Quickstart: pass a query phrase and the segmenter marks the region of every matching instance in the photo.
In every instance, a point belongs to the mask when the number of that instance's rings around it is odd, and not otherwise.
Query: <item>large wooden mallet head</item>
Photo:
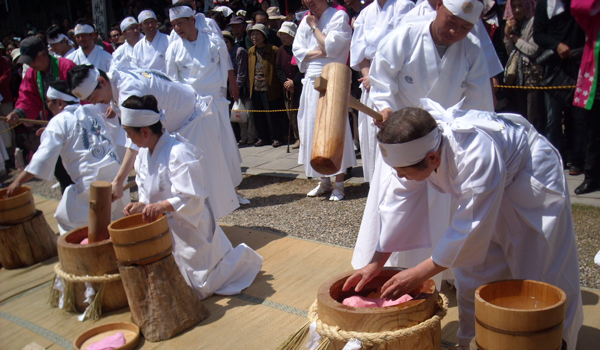
[[[315,89],[320,92],[317,108],[317,113],[314,127],[311,159],[310,164],[317,172],[326,175],[336,174],[340,169],[344,147],[345,134],[347,126],[351,79],[351,72],[349,67],[341,63],[330,63],[324,66],[320,77],[315,80]]]
[[[378,121],[382,121],[382,115],[376,111],[360,102],[350,95],[351,71],[346,65],[339,63],[328,63],[323,69],[320,77],[315,80],[315,89],[320,92],[314,129],[311,159],[311,166],[318,172],[325,175],[331,175],[337,173],[340,169],[344,147],[346,125],[348,117],[348,108],[350,107],[364,113]]]

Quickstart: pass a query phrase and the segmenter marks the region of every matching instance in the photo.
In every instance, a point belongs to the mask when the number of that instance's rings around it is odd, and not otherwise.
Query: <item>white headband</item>
[[[69,40],[69,39],[65,34],[61,33],[56,37],[58,38],[53,39],[49,37],[48,40],[48,44],[55,44],[60,42],[65,39],[67,39],[68,42]]]
[[[469,22],[474,24],[480,19],[483,9],[483,3],[477,0],[443,0],[443,4],[450,12],[456,16]]]
[[[135,18],[130,16],[122,20],[122,21],[120,24],[120,28],[123,33],[129,26],[130,26],[134,24],[138,24],[138,23]]]
[[[143,109],[132,109],[121,106],[120,110],[121,112],[121,121],[124,126],[133,127],[147,127],[152,125],[160,121],[162,117],[162,114],[151,110]]]
[[[187,6],[176,6],[178,7],[173,7],[169,9],[170,22],[171,21],[172,21],[179,18],[186,18],[193,17],[195,14],[193,9]]]
[[[67,94],[57,90],[50,86],[48,89],[46,96],[50,99],[55,100],[60,99],[67,102],[80,102],[80,100],[74,96]]]
[[[150,10],[145,10],[141,12],[140,13],[138,16],[138,21],[139,23],[143,23],[146,20],[151,18],[153,19],[157,19],[157,18],[154,12]]]
[[[74,34],[76,35],[84,33],[86,33],[90,34],[95,32],[95,30],[91,25],[85,24],[77,24],[74,29]]]
[[[384,162],[393,167],[405,167],[417,164],[418,163],[425,158],[428,153],[437,149],[441,142],[441,133],[439,127],[435,127],[430,133],[423,137],[408,142],[396,144],[389,144],[379,143],[379,145]]]
[[[88,76],[76,87],[72,90],[72,94],[77,97],[81,100],[86,100],[94,91],[98,84],[98,77],[100,76],[100,72],[95,68],[89,70]]]

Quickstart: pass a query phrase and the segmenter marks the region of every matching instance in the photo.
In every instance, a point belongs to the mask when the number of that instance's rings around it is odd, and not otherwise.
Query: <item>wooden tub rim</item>
[[[375,311],[380,314],[389,312],[394,314],[401,310],[407,309],[418,306],[426,302],[428,298],[437,294],[436,292],[435,283],[431,280],[427,280],[424,284],[433,284],[433,293],[424,293],[421,289],[418,295],[423,294],[427,295],[427,298],[414,299],[398,305],[383,307],[377,307],[359,308],[342,304],[331,296],[330,287],[337,283],[342,283],[356,271],[350,271],[336,276],[328,280],[319,287],[318,294],[318,300],[327,307],[332,309],[353,311],[351,312],[358,314],[370,315]],[[382,272],[394,272],[394,274],[404,270],[404,268],[388,267],[382,269]],[[423,288],[423,284],[420,288]]]
[[[123,228],[116,228],[114,227],[129,221],[133,221],[135,219],[142,216],[142,213],[138,213],[132,215],[126,216],[110,223],[108,227],[109,231],[113,231],[121,233],[128,231],[142,229],[154,224],[161,220],[165,219],[166,221],[166,217],[164,214],[160,214],[158,218],[153,221],[148,223],[144,223],[140,218],[140,220],[143,224],[138,226]]]
[[[551,284],[544,282],[535,280],[525,279],[506,279],[508,280],[503,280],[491,282],[483,285],[477,288],[475,292],[475,296],[476,300],[489,307],[504,311],[517,311],[520,313],[538,313],[542,311],[548,311],[556,308],[561,306],[565,304],[567,299],[566,293],[560,288]],[[539,284],[551,287],[554,290],[560,295],[560,299],[555,303],[546,307],[541,308],[529,309],[524,309],[510,308],[499,306],[488,301],[481,296],[481,290],[496,284],[504,283],[505,282],[518,282]]]
[[[86,230],[90,227],[87,226],[82,226],[71,230],[59,236],[57,242],[57,246],[60,241],[62,246],[63,243],[70,248],[80,249],[84,249],[87,247],[94,247],[106,244],[113,244],[113,243],[110,237],[107,239],[98,242],[88,243],[88,244],[72,243],[66,240],[68,237],[74,234],[79,233],[79,231]],[[88,234],[85,235],[88,237]]]

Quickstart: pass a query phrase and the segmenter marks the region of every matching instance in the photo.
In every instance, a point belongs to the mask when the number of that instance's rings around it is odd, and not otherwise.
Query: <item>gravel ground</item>
[[[346,184],[346,198],[339,202],[328,202],[328,197],[308,198],[305,194],[316,185],[316,181],[278,177],[256,176],[246,176],[238,190],[252,201],[249,205],[245,205],[226,217],[219,220],[220,224],[233,225],[322,242],[329,244],[352,248],[357,236],[368,191],[368,184]],[[600,208],[573,204],[573,214],[578,243],[581,285],[585,287],[600,289],[600,267],[594,264],[593,259],[600,246]],[[60,198],[59,190],[51,188],[52,183],[35,179],[27,183],[37,195],[56,199]],[[6,186],[14,176],[12,171],[10,179],[6,179]],[[137,193],[133,192],[132,199],[137,200]]]

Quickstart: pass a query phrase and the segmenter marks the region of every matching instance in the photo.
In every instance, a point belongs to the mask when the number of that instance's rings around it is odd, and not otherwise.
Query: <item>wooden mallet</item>
[[[318,101],[316,118],[314,127],[311,159],[310,164],[317,172],[326,175],[332,175],[340,170],[344,147],[345,133],[349,107],[356,109],[372,117],[378,121],[382,120],[382,115],[358,101],[350,95],[351,75],[350,68],[344,64],[334,62],[324,66],[320,77],[315,80],[314,86],[320,93]]]

